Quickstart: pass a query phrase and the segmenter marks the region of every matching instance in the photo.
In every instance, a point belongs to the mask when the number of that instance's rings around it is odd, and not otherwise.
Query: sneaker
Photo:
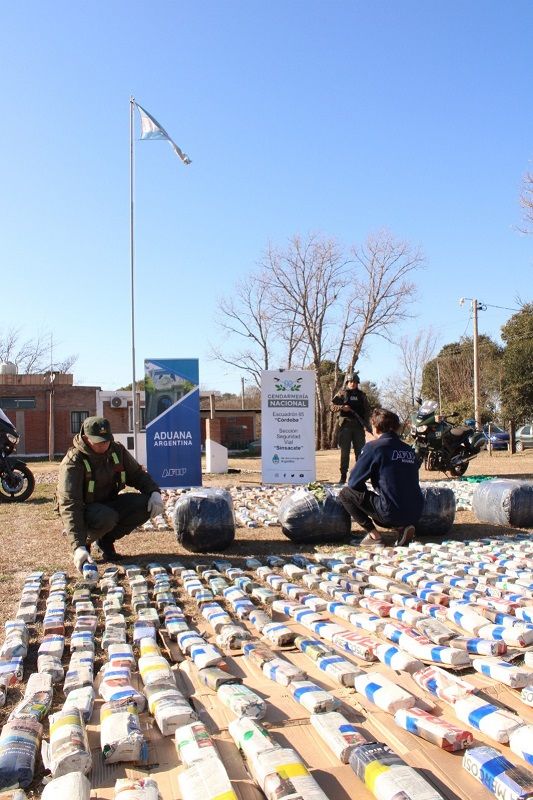
[[[359,546],[365,547],[369,547],[373,546],[382,547],[384,546],[380,535],[377,531],[371,531],[373,532],[368,532],[366,536],[359,542]]]
[[[102,544],[97,544],[93,545],[95,554],[100,561],[104,562],[117,563],[123,559],[123,556],[121,554],[117,553],[112,542],[110,543],[106,543],[104,547]]]
[[[404,527],[399,529],[399,533],[396,542],[396,546],[406,546],[414,539],[415,535],[415,529],[414,525],[408,525]]]

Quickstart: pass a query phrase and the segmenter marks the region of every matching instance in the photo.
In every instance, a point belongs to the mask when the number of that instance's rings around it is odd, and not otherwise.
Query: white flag
[[[136,104],[140,114],[141,128],[141,139],[166,139],[170,144],[173,149],[186,166],[191,163],[190,159],[171,138],[163,127],[144,109],[137,103]]]

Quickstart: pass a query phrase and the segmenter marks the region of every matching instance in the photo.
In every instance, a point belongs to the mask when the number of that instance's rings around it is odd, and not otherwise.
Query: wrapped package
[[[300,651],[304,653],[315,662],[320,658],[336,655],[336,653],[333,649],[326,645],[318,639],[313,639],[302,636],[297,636],[294,643]]]
[[[354,683],[355,690],[366,697],[373,703],[383,710],[392,714],[401,709],[405,709],[412,708],[416,702],[416,697],[403,689],[381,674],[375,673],[364,673],[356,677]]]
[[[127,699],[135,703],[140,713],[144,711],[146,706],[146,698],[132,686],[130,670],[126,667],[114,668],[109,663],[104,665],[101,671],[102,675],[99,687],[100,696],[107,702],[117,701]]]
[[[523,725],[511,732],[509,739],[509,745],[511,750],[525,760],[528,764],[533,765],[533,724],[529,724]]]
[[[41,723],[48,713],[52,704],[53,692],[52,677],[47,673],[33,673],[28,679],[23,699],[17,705],[10,714],[9,719],[28,717],[33,717]]]
[[[242,679],[218,667],[207,667],[202,669],[198,670],[197,676],[201,683],[216,691],[223,683],[241,683]]]
[[[219,758],[218,752],[206,728],[202,722],[198,721],[178,727],[175,731],[175,745],[180,759],[185,766],[190,767],[193,763]]]
[[[189,654],[192,646],[201,646],[206,644],[206,640],[195,631],[193,630],[189,630],[178,633],[176,640],[178,645],[178,646],[183,654]]]
[[[461,637],[456,637],[451,641],[451,645],[455,648],[462,649],[469,653],[490,656],[494,656],[504,654],[507,650],[507,645],[502,641],[475,638]]]
[[[64,679],[64,669],[61,661],[58,657],[52,656],[43,655],[38,656],[37,667],[39,673],[47,673],[51,676],[53,683],[62,683]]]
[[[113,763],[146,760],[147,746],[141,729],[137,707],[134,703],[127,700],[119,701],[104,703],[100,710],[100,736],[101,748],[104,761],[108,764]]]
[[[533,773],[524,768],[513,765],[498,751],[488,745],[468,749],[464,754],[462,764],[464,769],[497,797],[506,800],[522,800],[533,796]]]
[[[251,663],[259,669],[261,669],[264,663],[272,659],[276,658],[276,654],[264,644],[259,642],[247,642],[243,644],[242,649],[245,656]]]
[[[131,645],[124,643],[113,643],[107,648],[108,658],[114,667],[128,666],[132,669],[134,669],[136,664],[135,657]]]
[[[145,686],[145,693],[147,698],[149,711],[155,718],[162,735],[166,736],[173,735],[177,728],[193,722],[196,718],[194,711],[178,689],[173,684],[160,683]]]
[[[452,705],[458,700],[466,698],[475,693],[477,689],[474,685],[460,679],[438,667],[426,667],[412,674],[412,676],[415,681],[422,689]]]
[[[479,629],[479,636],[483,638],[498,640],[502,640],[507,645],[511,647],[528,647],[533,644],[533,626],[529,626],[524,623],[518,623],[512,627],[507,627],[500,625],[489,624]]]
[[[93,683],[93,674],[92,665],[82,664],[73,668],[69,668],[66,673],[63,688],[66,697],[71,691],[85,687],[92,687]]]
[[[91,686],[87,686],[70,691],[63,705],[63,711],[68,711],[72,709],[78,709],[80,712],[83,720],[86,724],[91,718],[95,699],[95,691],[92,685]]]
[[[382,643],[374,637],[368,636],[354,632],[345,631],[335,635],[332,642],[338,647],[351,653],[357,657],[365,661],[371,662],[376,660],[376,649]]]
[[[415,622],[414,627],[424,636],[425,636],[433,642],[439,645],[443,645],[450,641],[455,635],[455,631],[452,630],[444,624],[436,619],[424,617]]]
[[[357,776],[373,794],[377,800],[420,800],[443,800],[442,795],[432,786],[414,769],[408,766],[386,746],[377,742],[373,742],[356,746],[350,755],[349,764]]]
[[[511,732],[523,724],[523,720],[514,713],[497,707],[476,696],[472,696],[456,701],[454,705],[454,712],[459,720],[479,730],[494,741],[505,743],[509,741]]]
[[[50,716],[50,739],[47,751],[47,758],[52,776],[55,778],[70,772],[81,772],[86,775],[92,768],[92,760],[85,726],[79,710],[73,708],[66,711],[62,710]]]
[[[158,785],[155,779],[151,777],[145,778],[129,778],[117,779],[114,788],[114,800],[160,800],[161,796],[159,792]]]
[[[225,683],[218,688],[217,695],[223,704],[227,706],[236,716],[245,716],[254,719],[261,719],[265,716],[266,710],[266,702],[245,685]]]
[[[162,656],[153,655],[155,656],[141,656],[138,662],[138,667],[143,683],[145,687],[157,683],[164,681],[175,682],[175,676],[171,669],[169,662]]]
[[[355,679],[358,675],[362,674],[363,670],[356,666],[351,662],[339,655],[328,655],[321,656],[316,660],[316,664],[319,669],[323,671],[334,681],[342,686],[353,687]],[[303,680],[306,676],[303,677],[298,680]]]
[[[17,785],[23,788],[28,787],[33,779],[37,752],[42,736],[42,724],[34,717],[15,718],[5,723],[0,734],[0,790]]]
[[[204,641],[201,646],[200,644],[191,646],[189,654],[195,665],[199,669],[220,664],[223,660],[223,656],[217,647]]]
[[[211,552],[227,548],[233,542],[235,535],[235,524],[231,494],[225,489],[203,488],[190,491],[178,498],[174,510],[173,524],[177,539],[185,548],[194,552]]]
[[[533,707],[533,687],[530,686],[523,688],[520,696],[523,703],[528,706]]]
[[[393,645],[383,644],[377,647],[375,651],[377,658],[392,669],[396,671],[404,671],[410,673],[415,672],[424,668],[424,663],[416,659]]]
[[[27,654],[29,637],[27,626],[25,622],[20,620],[8,620],[5,624],[5,638],[0,650],[0,658],[9,660],[14,657],[18,657],[25,658]]]
[[[227,624],[220,628],[216,638],[217,644],[222,647],[232,649],[240,649],[243,641],[248,641],[252,638],[250,632],[241,626],[236,624]]]
[[[533,671],[527,668],[519,667],[515,666],[504,661],[497,661],[486,659],[472,659],[472,665],[476,671],[510,687],[515,689],[524,687],[533,684]]]
[[[291,681],[298,680],[305,680],[307,676],[306,673],[288,661],[282,658],[275,658],[263,664],[262,671],[266,677],[284,686],[288,686]]]
[[[272,621],[269,615],[265,612],[260,609],[256,609],[251,612],[248,618],[252,626],[261,633],[265,626],[271,623]]]
[[[472,733],[448,721],[417,708],[399,709],[394,716],[396,724],[408,731],[430,742],[447,751],[455,751],[464,749],[473,743],[473,737]]]
[[[289,690],[295,700],[312,713],[321,713],[333,711],[340,705],[340,701],[332,694],[322,689],[317,685],[310,681],[294,681],[289,684]]]
[[[251,757],[249,765],[255,779],[265,794],[268,800],[297,800],[329,800],[294,750],[290,748],[277,748],[265,751]]]
[[[206,763],[201,761],[195,763],[187,769],[179,773],[178,780],[181,796],[190,800],[238,800],[223,764],[218,758],[209,759],[209,766],[206,770]]]
[[[91,785],[86,776],[80,772],[70,772],[52,780],[44,786],[41,796],[41,800],[90,800]]]
[[[311,723],[324,742],[342,763],[347,764],[351,753],[356,745],[363,744],[367,741],[363,734],[340,713],[335,711],[324,713],[312,714],[310,718]]]
[[[238,748],[243,752],[247,759],[249,759],[261,752],[275,748],[280,746],[271,737],[267,731],[258,723],[251,719],[246,717],[242,717],[231,721],[228,726],[229,732]]]

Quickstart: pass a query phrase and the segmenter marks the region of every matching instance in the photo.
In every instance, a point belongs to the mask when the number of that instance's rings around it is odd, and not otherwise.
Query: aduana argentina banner
[[[263,371],[261,378],[261,429],[262,479],[264,483],[295,484],[305,484],[315,480],[316,473],[315,450],[315,372],[311,370],[283,370],[281,371]]]
[[[148,471],[161,488],[172,488],[198,486],[202,485],[199,380],[199,368],[198,359],[146,359],[145,365],[146,431],[146,450]]]

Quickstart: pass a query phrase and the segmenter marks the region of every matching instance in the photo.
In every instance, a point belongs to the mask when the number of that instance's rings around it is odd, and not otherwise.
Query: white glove
[[[73,560],[76,567],[81,574],[85,563],[95,564],[93,560],[90,556],[87,548],[83,547],[77,547],[75,551],[74,550]]]
[[[157,491],[152,492],[148,501],[147,508],[151,518],[156,517],[164,513],[164,505],[161,494]]]

